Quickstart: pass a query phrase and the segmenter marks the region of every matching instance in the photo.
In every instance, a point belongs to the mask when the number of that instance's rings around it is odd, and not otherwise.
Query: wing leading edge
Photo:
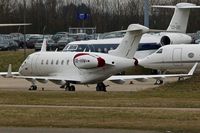
[[[195,63],[194,65],[188,73],[189,74],[171,74],[155,75],[129,75],[125,76],[127,75],[121,76],[112,76],[106,80],[111,81],[115,83],[123,83],[123,81],[128,80],[134,80],[141,81],[145,81],[149,79],[155,79],[159,80],[171,77],[176,77],[180,78],[185,77],[190,77],[194,74],[194,70],[195,71],[198,64],[199,63]]]

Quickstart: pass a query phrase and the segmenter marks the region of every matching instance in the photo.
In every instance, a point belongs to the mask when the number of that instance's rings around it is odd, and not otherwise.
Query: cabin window
[[[53,59],[51,62],[52,66],[53,64]]]
[[[161,54],[163,50],[164,49],[160,49],[155,53]]]
[[[106,48],[104,48],[104,53],[108,53],[108,49]]]
[[[48,65],[48,60],[46,60],[46,64]]]
[[[78,45],[74,45],[76,44],[72,45],[69,45],[67,48],[68,51],[76,51],[78,47]]]
[[[64,64],[64,60],[62,60],[61,63],[62,66]]]
[[[101,52],[101,48],[98,48],[97,52]]]
[[[43,65],[44,64],[44,60],[41,60],[41,64]]]
[[[67,60],[67,65],[69,65],[69,60]]]
[[[59,64],[59,60],[57,60],[56,63],[57,66]]]

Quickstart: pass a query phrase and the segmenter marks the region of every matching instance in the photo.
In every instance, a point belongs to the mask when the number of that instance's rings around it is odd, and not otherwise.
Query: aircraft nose
[[[21,65],[18,71],[20,74],[23,74],[23,67]]]
[[[145,67],[147,66],[148,62],[149,61],[145,58],[143,59],[138,60],[138,65]]]
[[[22,75],[23,75],[27,72],[28,68],[24,65],[21,65],[18,72]]]

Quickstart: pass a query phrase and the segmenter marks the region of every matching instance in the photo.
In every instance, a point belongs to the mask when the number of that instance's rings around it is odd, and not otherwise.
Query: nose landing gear
[[[34,84],[30,86],[29,90],[37,90],[37,85]]]
[[[157,81],[153,84],[156,85],[162,85],[163,84],[163,80],[157,79],[159,80],[155,80]]]

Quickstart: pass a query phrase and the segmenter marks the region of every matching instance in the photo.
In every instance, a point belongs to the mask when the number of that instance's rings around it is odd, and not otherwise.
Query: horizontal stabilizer
[[[172,8],[172,9],[177,7],[175,6],[165,6],[157,5],[153,5],[152,8]]]
[[[179,3],[175,6],[170,6],[158,5],[154,5],[151,7],[156,8],[172,8],[185,9],[199,8],[200,8],[200,6],[196,6],[196,4],[188,3]]]

